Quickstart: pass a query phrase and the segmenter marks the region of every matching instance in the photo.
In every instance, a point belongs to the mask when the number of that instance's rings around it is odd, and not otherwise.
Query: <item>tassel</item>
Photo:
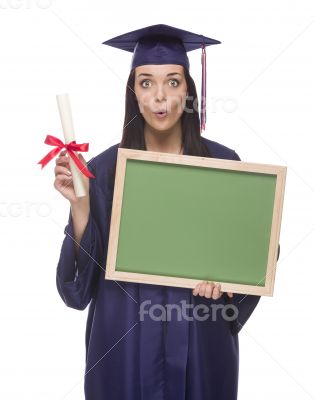
[[[202,75],[201,96],[201,133],[204,129],[205,131],[206,121],[206,52],[205,45],[206,44],[202,43],[202,53],[201,57],[202,71]]]

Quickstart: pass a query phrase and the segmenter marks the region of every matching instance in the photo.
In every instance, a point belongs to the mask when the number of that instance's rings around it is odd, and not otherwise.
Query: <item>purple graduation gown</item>
[[[233,400],[237,399],[239,356],[238,334],[260,300],[260,296],[235,294],[230,300],[225,292],[218,300],[193,295],[191,289],[105,280],[104,277],[113,193],[109,175],[115,163],[119,144],[110,147],[90,161],[89,168],[97,178],[90,180],[91,213],[81,241],[81,246],[76,260],[71,213],[64,232],[66,235],[63,241],[56,273],[56,282],[58,291],[66,306],[82,311],[89,305],[86,329],[86,364],[84,390],[86,400]],[[146,300],[152,301],[146,309],[156,304],[160,305],[173,304],[181,306],[182,301],[195,306],[203,304],[210,308],[212,304],[223,304],[232,303],[238,307],[238,315],[236,319],[229,321],[218,312],[214,321],[212,317],[202,320],[184,318],[180,320],[174,310],[167,322],[161,318],[149,318],[147,314],[141,322],[139,313],[140,305]],[[214,158],[241,160],[236,152],[216,142],[203,138]],[[158,317],[160,313],[154,311],[154,316]]]

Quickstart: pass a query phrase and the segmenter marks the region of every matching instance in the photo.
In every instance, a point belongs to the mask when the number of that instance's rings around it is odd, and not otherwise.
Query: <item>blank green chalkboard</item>
[[[119,149],[106,269],[106,278],[111,279],[194,288],[197,283],[204,280],[221,283],[223,291],[272,295],[283,197],[283,187],[285,175],[285,167],[248,163],[243,162],[124,149]]]

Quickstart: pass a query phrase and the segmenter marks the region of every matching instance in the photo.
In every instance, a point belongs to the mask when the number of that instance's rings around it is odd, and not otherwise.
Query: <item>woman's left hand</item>
[[[193,290],[193,294],[194,296],[199,295],[203,297],[204,296],[207,298],[212,298],[215,300],[219,299],[222,295],[223,293],[221,290],[221,285],[219,284],[215,284],[211,282],[205,281],[204,281],[200,283],[196,285],[196,286]],[[230,298],[233,297],[233,293],[227,292],[227,294]]]

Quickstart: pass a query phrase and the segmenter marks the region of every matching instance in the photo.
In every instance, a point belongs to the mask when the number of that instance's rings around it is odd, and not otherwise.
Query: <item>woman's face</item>
[[[153,129],[162,131],[171,129],[179,120],[184,110],[187,93],[187,86],[182,65],[168,64],[166,65],[147,65],[136,67],[135,72],[135,80],[134,89],[141,113],[146,121]]]

